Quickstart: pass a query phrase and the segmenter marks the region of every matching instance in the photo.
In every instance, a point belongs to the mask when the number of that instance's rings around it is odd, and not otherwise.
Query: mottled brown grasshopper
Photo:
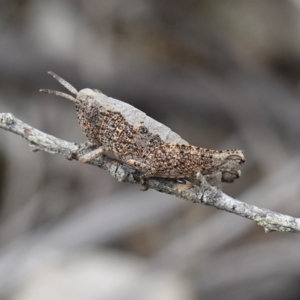
[[[82,162],[87,163],[108,151],[113,151],[118,159],[132,166],[142,173],[141,178],[141,185],[146,189],[146,179],[154,177],[181,179],[186,179],[190,181],[191,185],[184,185],[188,188],[198,181],[202,175],[212,183],[216,185],[220,182],[232,182],[241,176],[241,165],[245,160],[242,150],[225,150],[221,151],[202,148],[190,145],[171,129],[149,117],[145,113],[126,103],[106,96],[98,90],[84,89],[78,92],[73,86],[57,75],[52,72],[47,72],[77,98],[61,92],[50,90],[39,90],[44,93],[51,94],[70,100],[75,103],[79,123],[88,140],[96,149],[78,158]]]

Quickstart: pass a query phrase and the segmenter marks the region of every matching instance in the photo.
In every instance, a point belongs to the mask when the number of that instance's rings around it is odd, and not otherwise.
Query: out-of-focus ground
[[[300,218],[300,1],[232,0],[205,1],[185,0],[87,0],[83,1],[2,0],[0,4],[0,112],[10,112],[25,122],[48,133],[73,142],[82,142],[86,139],[80,130],[73,105],[69,101],[37,93],[40,88],[62,89],[45,71],[52,70],[80,89],[86,87],[97,88],[110,96],[130,103],[171,128],[192,144],[214,149],[240,148],[245,150],[246,159],[242,178],[223,187],[225,192],[243,201]],[[118,183],[104,171],[46,153],[32,153],[24,140],[10,133],[0,131],[0,299],[24,300],[149,299],[168,300],[233,299],[300,299],[300,240],[298,235],[277,233],[267,234],[252,222],[211,208],[193,204],[153,191],[141,192],[138,187]]]

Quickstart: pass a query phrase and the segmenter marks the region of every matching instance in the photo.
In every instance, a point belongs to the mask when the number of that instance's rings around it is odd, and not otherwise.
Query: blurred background
[[[243,201],[300,218],[300,0],[254,0],[184,0],[60,0],[0,0],[0,112],[10,112],[23,121],[45,132],[73,142],[84,142],[85,138],[79,127],[73,105],[69,101],[37,93],[40,88],[63,90],[46,72],[54,71],[77,88],[97,88],[112,97],[130,103],[171,128],[192,144],[213,149],[244,148],[246,158],[242,178],[222,187],[226,193]],[[140,192],[139,187],[117,182],[105,171],[54,155],[31,152],[26,141],[8,132],[0,130],[0,300],[68,299],[77,300],[96,299],[187,300],[210,299],[300,299],[300,243],[298,235],[277,233],[267,234],[251,221],[211,208],[186,202],[154,191]]]

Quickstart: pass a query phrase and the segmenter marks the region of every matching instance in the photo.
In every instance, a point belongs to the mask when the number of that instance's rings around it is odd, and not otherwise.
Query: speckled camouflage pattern
[[[211,150],[190,145],[179,136],[164,125],[149,117],[144,113],[130,105],[118,100],[108,97],[97,90],[85,89],[78,92],[74,87],[55,74],[50,72],[50,74],[76,96],[76,98],[60,92],[47,90],[41,91],[69,99],[75,103],[79,124],[91,144],[97,147],[92,156],[88,154],[78,160],[85,162],[94,159],[104,151],[112,150],[120,160],[132,166],[142,172],[141,181],[144,186],[147,178],[153,177],[172,178],[177,179],[184,178],[193,181],[198,173],[204,175],[212,175],[219,174],[221,181],[228,182],[232,182],[241,176],[241,166],[245,159],[242,150]]]

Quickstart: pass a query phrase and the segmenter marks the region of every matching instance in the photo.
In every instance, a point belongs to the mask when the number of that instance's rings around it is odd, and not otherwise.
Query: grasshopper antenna
[[[53,76],[53,78],[66,88],[69,91],[73,94],[77,96],[78,92],[72,85],[56,74],[54,72],[48,71],[47,73]],[[67,99],[73,102],[77,102],[76,98],[75,98],[72,96],[65,93],[53,90],[45,89],[41,89],[40,92],[48,94],[50,94]]]

